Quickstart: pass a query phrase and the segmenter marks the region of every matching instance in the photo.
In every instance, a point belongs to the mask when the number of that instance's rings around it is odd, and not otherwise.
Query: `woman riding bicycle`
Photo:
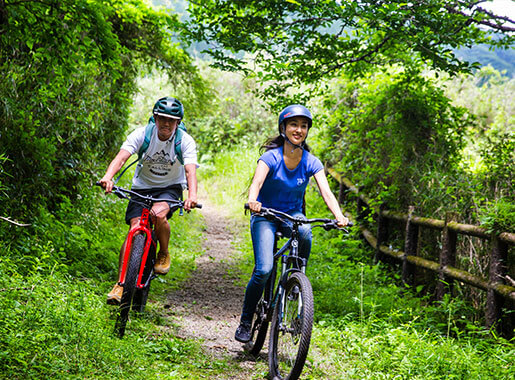
[[[310,177],[314,176],[324,201],[336,219],[339,227],[347,226],[348,220],[342,213],[337,200],[331,191],[321,161],[311,154],[305,141],[312,122],[311,112],[302,105],[290,105],[281,111],[278,122],[279,135],[271,139],[261,148],[267,150],[258,160],[257,167],[249,190],[248,201],[251,212],[259,212],[262,206],[275,209],[297,217],[305,217],[302,211],[305,191]],[[240,324],[235,333],[235,339],[243,343],[250,341],[252,320],[257,303],[273,267],[273,247],[276,230],[282,232],[284,236],[290,236],[291,230],[287,224],[268,220],[258,215],[252,215],[250,225],[254,252],[255,264],[252,276],[246,288]],[[311,227],[306,223],[300,227],[299,255],[307,260],[311,249]]]
[[[148,144],[135,171],[131,188],[139,193],[157,198],[182,199],[183,188],[188,188],[188,196],[184,204],[184,209],[188,211],[197,205],[197,183],[196,170],[198,166],[196,144],[192,137],[182,130],[178,141],[179,134],[178,129],[184,114],[183,106],[179,100],[171,97],[165,97],[158,100],[153,107],[153,118],[155,122],[155,128],[143,127],[137,129],[128,136],[117,155],[109,165],[103,178],[99,181],[107,193],[112,191],[114,183],[112,179],[133,153],[138,153],[144,144]],[[156,274],[167,274],[170,267],[170,258],[168,248],[170,233],[170,227],[168,221],[174,211],[167,202],[158,202],[153,205],[151,213],[156,233],[159,243],[159,249],[154,269]],[[127,207],[125,219],[131,230],[138,226],[143,205],[131,200]],[[116,283],[107,298],[107,304],[119,304],[123,293],[123,287]],[[121,260],[127,241],[122,244],[120,255]],[[175,152],[175,144],[180,144],[180,155]],[[146,141],[146,131],[150,131],[150,141]]]

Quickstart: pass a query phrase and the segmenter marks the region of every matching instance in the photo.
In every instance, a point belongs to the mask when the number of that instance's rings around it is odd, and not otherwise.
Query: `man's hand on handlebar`
[[[187,198],[184,203],[184,208],[186,211],[190,211],[196,207],[197,205],[197,199],[195,198]]]
[[[112,192],[114,186],[114,182],[109,178],[104,177],[98,181],[98,184],[105,189],[105,193],[108,194]]]

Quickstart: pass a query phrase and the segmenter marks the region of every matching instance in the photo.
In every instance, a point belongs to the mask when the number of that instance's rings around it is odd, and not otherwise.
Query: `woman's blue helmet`
[[[279,115],[278,124],[279,129],[279,133],[282,134],[281,127],[286,120],[293,117],[300,116],[305,117],[309,120],[308,123],[308,128],[311,128],[312,124],[312,116],[309,110],[305,107],[301,105],[296,104],[290,105],[283,109]]]

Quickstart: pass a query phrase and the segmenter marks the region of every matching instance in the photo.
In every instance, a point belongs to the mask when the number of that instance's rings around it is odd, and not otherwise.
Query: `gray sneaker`
[[[249,323],[241,322],[235,333],[235,339],[240,342],[242,343],[246,343],[250,341],[251,339],[251,324]]]

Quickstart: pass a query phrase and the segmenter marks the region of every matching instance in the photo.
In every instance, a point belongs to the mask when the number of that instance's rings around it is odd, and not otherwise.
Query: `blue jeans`
[[[291,237],[291,225],[276,221],[270,221],[260,216],[252,215],[250,225],[254,254],[255,265],[252,276],[246,288],[243,309],[241,317],[241,322],[246,323],[251,323],[256,306],[263,292],[264,287],[270,275],[273,268],[273,251],[275,232],[280,231],[285,237]],[[299,256],[307,260],[310,254],[312,239],[311,226],[307,224],[299,226]],[[293,212],[289,215],[296,217],[306,218],[301,212]]]

